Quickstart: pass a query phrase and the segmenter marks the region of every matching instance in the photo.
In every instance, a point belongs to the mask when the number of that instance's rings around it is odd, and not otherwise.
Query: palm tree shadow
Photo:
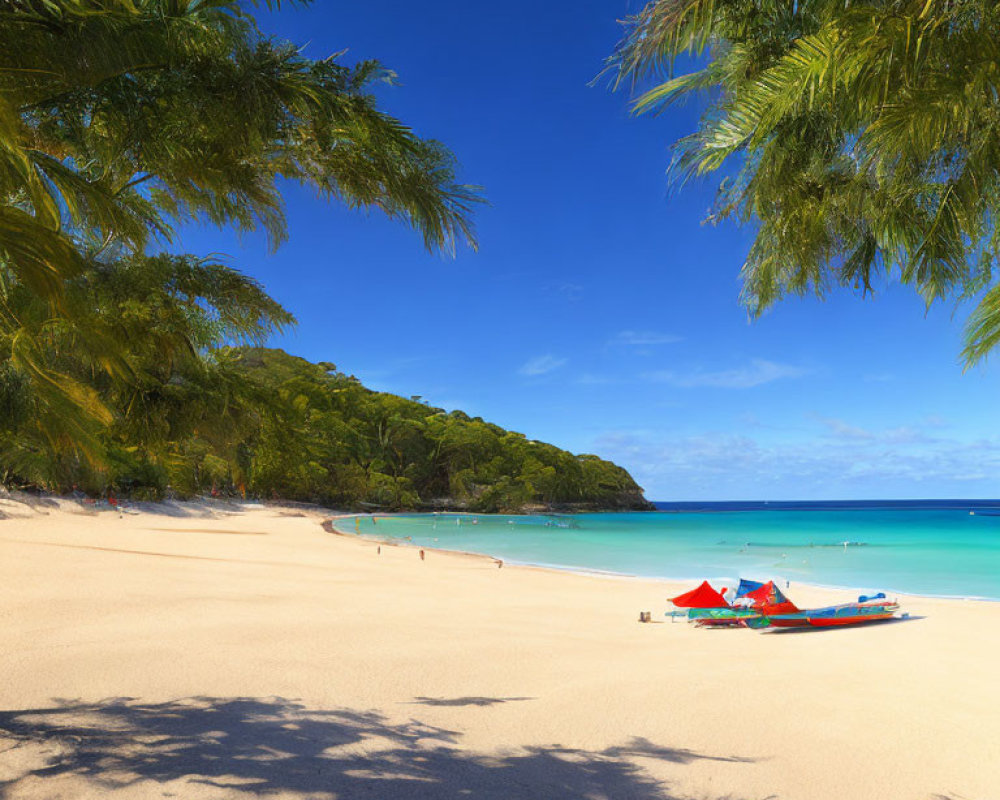
[[[194,698],[150,705],[122,697],[97,703],[57,702],[48,708],[0,712],[0,776],[0,798],[9,797],[22,781],[57,778],[83,780],[88,790],[106,792],[148,782],[159,784],[176,781],[217,787],[233,800],[280,793],[284,796],[388,797],[439,800],[465,795],[497,800],[512,797],[575,800],[581,797],[644,800],[681,800],[634,762],[635,758],[661,760],[681,765],[704,759],[740,762],[748,759],[708,755],[656,745],[642,739],[601,751],[536,746],[501,755],[482,755],[458,749],[459,733],[417,721],[391,722],[379,713],[344,710],[315,710],[282,698]]]
[[[471,706],[486,707],[497,704],[519,701],[525,701],[535,699],[530,697],[501,697],[467,696],[452,698],[436,698],[420,696],[413,699],[412,704],[432,706],[457,707]]]

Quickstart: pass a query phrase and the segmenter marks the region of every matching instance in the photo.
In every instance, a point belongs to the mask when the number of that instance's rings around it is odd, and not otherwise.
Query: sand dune
[[[662,612],[671,584],[495,566],[489,559],[384,547],[323,531],[318,511],[177,504],[123,516],[62,501],[27,509],[5,500],[0,531],[0,799],[48,798],[455,798],[634,798],[666,800],[867,800],[994,800],[1000,796],[999,604],[902,597],[909,621],[848,630],[795,632],[705,631],[680,623],[638,624],[639,610]],[[844,594],[792,585],[790,593],[802,606],[847,599]]]

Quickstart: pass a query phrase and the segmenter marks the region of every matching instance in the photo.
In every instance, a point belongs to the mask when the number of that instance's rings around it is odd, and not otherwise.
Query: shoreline
[[[705,580],[714,583],[738,581],[740,576],[677,577],[628,573],[592,568],[502,558],[488,553],[452,549],[431,545],[422,545],[390,538],[382,539],[369,535],[339,529],[334,523],[338,520],[369,517],[374,515],[364,512],[347,512],[331,516],[323,522],[330,522],[330,529],[324,528],[329,533],[358,540],[390,546],[422,549],[430,552],[486,559],[495,563],[501,560],[504,565],[548,571],[555,573],[595,577],[620,580],[653,581],[671,585],[678,588],[691,583],[696,585]],[[1000,597],[955,595],[908,592],[887,587],[878,589],[901,599],[988,603],[1000,603]],[[796,580],[788,581],[804,588],[853,593],[871,592],[871,587],[857,587]],[[378,516],[406,516],[415,512],[401,512],[397,515],[381,514]],[[459,514],[470,516],[461,512],[438,512]],[[484,513],[473,516],[489,516]],[[790,587],[780,587],[784,590]]]
[[[276,505],[172,504],[123,515],[56,502],[34,513],[25,507],[0,522],[0,615],[6,632],[0,670],[0,793],[7,800],[95,797],[119,800],[183,797],[187,800],[327,800],[356,797],[577,799],[710,800],[776,797],[810,800],[929,800],[934,796],[988,798],[1000,782],[1000,719],[983,711],[1000,705],[995,672],[1000,643],[986,634],[1000,622],[998,604],[917,598],[905,602],[911,617],[891,624],[749,635],[747,630],[709,631],[663,619],[640,625],[638,612],[662,609],[675,584],[667,581],[515,565],[499,570],[489,556],[428,548],[426,560],[404,542],[376,549],[377,542],[327,526],[353,514]],[[795,599],[807,607],[836,601],[836,592],[797,584]],[[829,770],[831,760],[852,765],[850,770]]]

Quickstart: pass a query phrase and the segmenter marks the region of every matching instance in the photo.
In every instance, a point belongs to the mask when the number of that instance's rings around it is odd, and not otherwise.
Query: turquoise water
[[[416,545],[487,554],[514,562],[672,579],[776,579],[878,591],[1000,599],[1000,517],[994,509],[970,515],[967,507],[946,509],[762,510],[716,513],[608,513],[567,516],[516,516],[419,514],[360,519],[360,534],[385,539],[409,540]],[[356,530],[352,520],[339,523],[345,533]]]

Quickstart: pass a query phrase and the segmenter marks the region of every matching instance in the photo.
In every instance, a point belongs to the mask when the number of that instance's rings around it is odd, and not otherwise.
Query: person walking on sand
[[[425,552],[422,548],[420,551],[420,558],[423,562],[425,559]]]

